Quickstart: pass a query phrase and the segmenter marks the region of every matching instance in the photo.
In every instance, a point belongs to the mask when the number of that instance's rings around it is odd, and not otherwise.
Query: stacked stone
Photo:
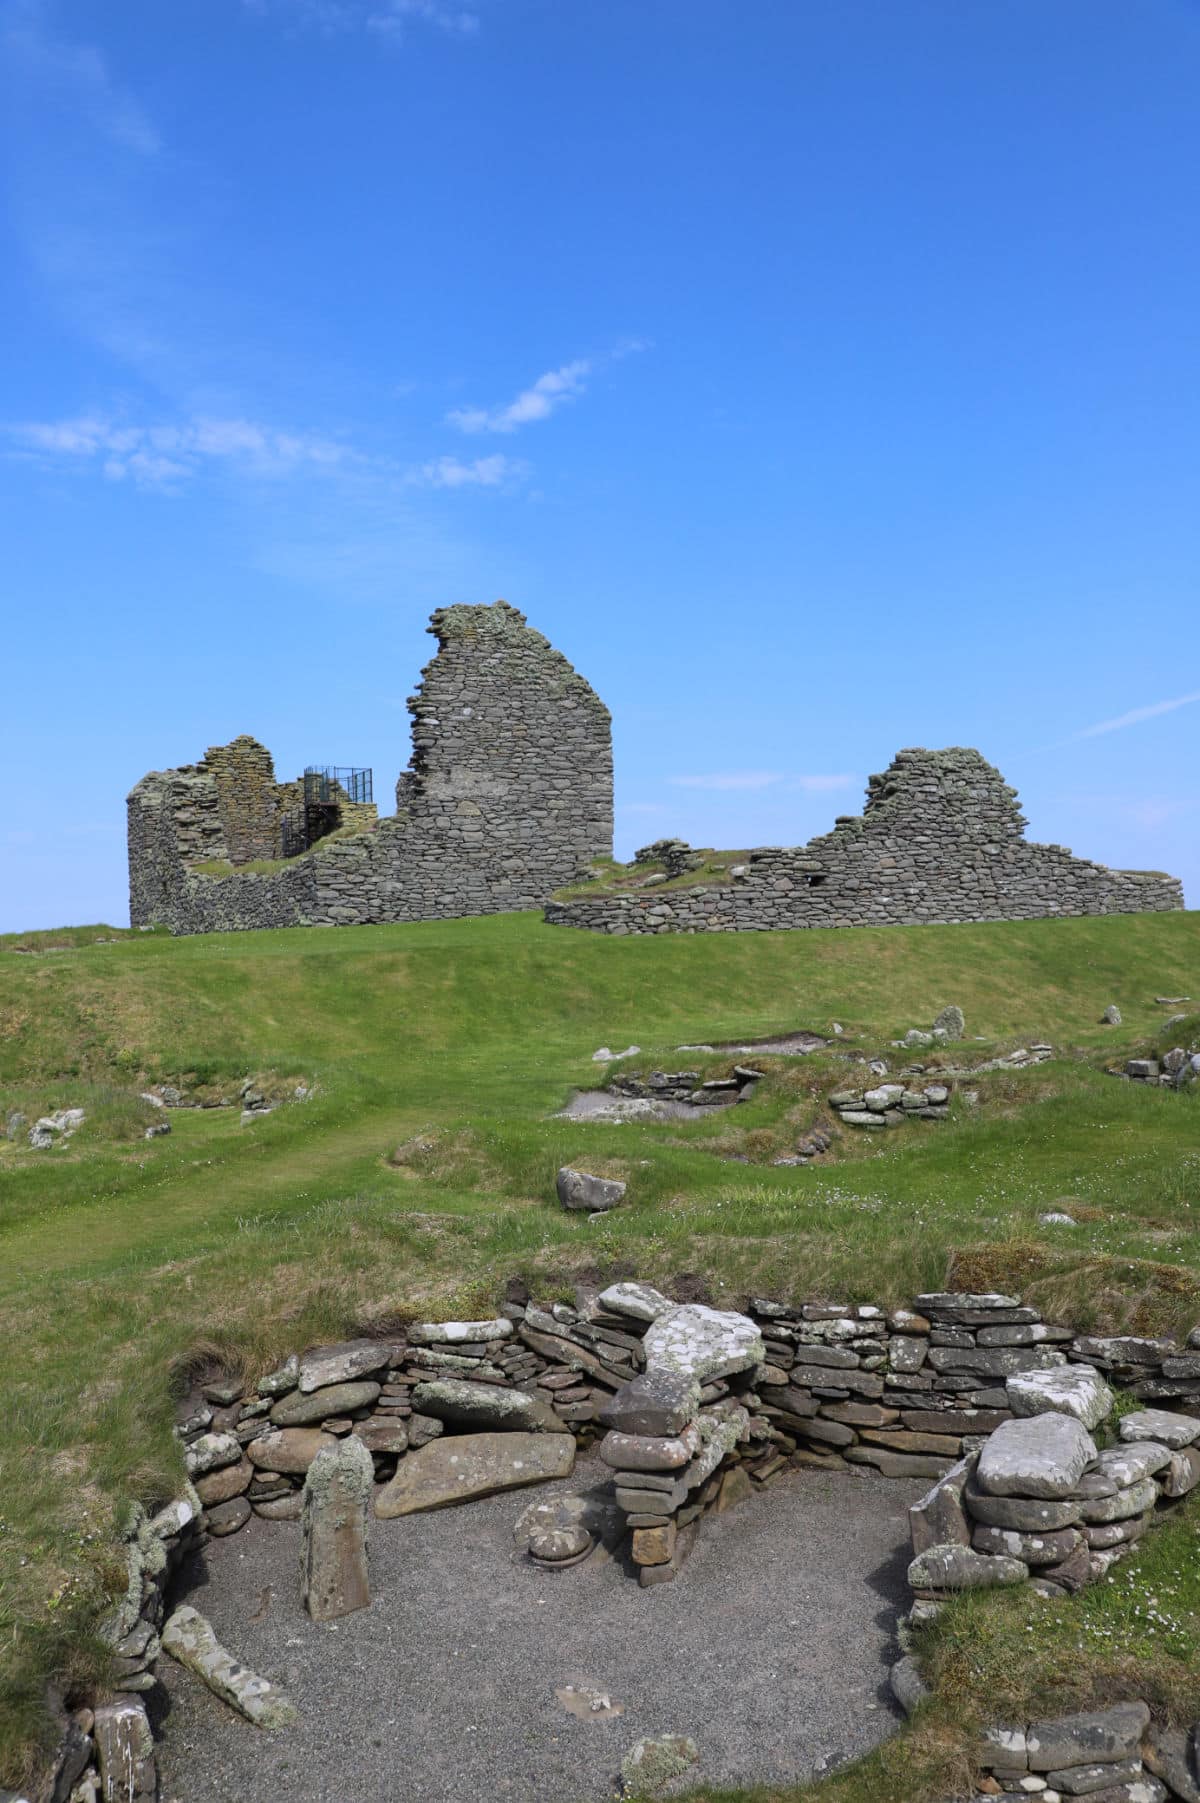
[[[998,1726],[984,1732],[978,1750],[981,1765],[992,1781],[988,1788],[997,1803],[1027,1803],[1032,1794],[1042,1803],[1061,1803],[1062,1798],[1095,1797],[1102,1803],[1163,1803],[1170,1797],[1193,1798],[1200,1793],[1186,1768],[1193,1763],[1186,1749],[1178,1751],[1185,1736],[1152,1726],[1149,1707],[1139,1700],[1060,1717]],[[1175,1773],[1183,1788],[1169,1787],[1154,1774],[1162,1770]]]
[[[613,1077],[606,1087],[612,1093],[633,1099],[646,1099],[659,1102],[686,1103],[696,1107],[724,1106],[750,1099],[764,1073],[749,1066],[734,1065],[729,1076],[701,1081],[699,1073],[694,1071],[665,1072],[657,1069],[646,1076],[637,1071],[627,1071]]]
[[[1070,1329],[1040,1329],[1040,1317],[1010,1297],[991,1294],[939,1293],[917,1297],[916,1310],[885,1311],[870,1305],[854,1307],[834,1302],[788,1307],[762,1299],[751,1300],[749,1313],[761,1323],[768,1358],[760,1379],[761,1413],[796,1438],[814,1459],[825,1465],[871,1465],[889,1477],[939,1476],[949,1469],[965,1447],[1010,1418],[1003,1380],[1010,1371],[1066,1362],[1063,1355],[1038,1341],[1071,1340]]]
[[[939,1082],[920,1088],[902,1083],[885,1083],[866,1090],[843,1089],[832,1093],[827,1100],[843,1124],[854,1128],[881,1129],[902,1125],[908,1119],[944,1120],[949,1118],[950,1085]]]
[[[600,1412],[609,1430],[599,1451],[614,1475],[615,1499],[631,1535],[631,1554],[644,1587],[673,1579],[686,1549],[679,1536],[719,1497],[724,1478],[721,1467],[751,1436],[751,1414],[739,1397],[755,1402],[751,1384],[763,1358],[762,1336],[747,1316],[697,1305],[677,1305],[649,1286],[621,1282],[600,1293],[598,1306],[641,1327],[644,1369],[617,1391]]]
[[[1164,1054],[1161,1060],[1151,1058],[1128,1060],[1120,1074],[1128,1080],[1160,1087],[1181,1089],[1200,1079],[1200,1051],[1176,1047]]]
[[[1200,1417],[1154,1409],[1131,1412],[1119,1422],[1117,1443],[1100,1452],[1091,1433],[1111,1414],[1114,1398],[1100,1374],[1086,1366],[1020,1373],[1008,1379],[1007,1390],[1015,1415],[954,1468],[911,1512],[915,1557],[909,1569],[909,1583],[925,1603],[963,1589],[1024,1582],[1032,1576],[1042,1594],[1061,1597],[1099,1578],[1146,1532],[1160,1503],[1178,1500],[1200,1484]]]
[[[704,858],[684,841],[675,837],[654,842],[635,851],[633,862],[638,866],[662,864],[664,877],[669,880],[703,867]]]
[[[136,1803],[157,1797],[157,1773],[153,1737],[142,1694],[154,1688],[154,1665],[161,1649],[167,1591],[180,1565],[200,1541],[201,1504],[189,1483],[180,1496],[150,1518],[139,1503],[132,1508],[122,1538],[121,1551],[126,1573],[126,1589],[115,1609],[101,1625],[100,1636],[112,1650],[111,1681],[112,1700],[94,1708],[77,1709],[61,1723],[61,1737],[48,1781],[37,1796],[83,1803],[118,1797]]]
[[[1179,880],[1156,873],[1118,871],[1075,857],[1061,846],[1026,843],[1015,793],[976,750],[953,748],[940,751],[912,749],[900,751],[887,772],[870,779],[864,815],[840,818],[831,832],[797,848],[759,848],[720,886],[703,885],[675,892],[594,896],[546,906],[546,921],[615,934],[763,930],[829,926],[910,924],[1177,910],[1184,905]]]

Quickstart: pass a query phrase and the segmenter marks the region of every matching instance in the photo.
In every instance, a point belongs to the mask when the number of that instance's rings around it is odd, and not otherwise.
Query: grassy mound
[[[615,939],[545,928],[536,916],[183,939],[94,928],[0,939],[0,1115],[82,1105],[93,1116],[65,1145],[41,1152],[0,1137],[0,1333],[7,1351],[0,1428],[0,1782],[18,1783],[37,1747],[46,1674],[81,1683],[104,1671],[88,1630],[116,1579],[107,1548],[114,1514],[134,1495],[153,1503],[179,1482],[171,1399],[183,1363],[219,1358],[254,1374],[290,1349],[358,1326],[443,1310],[490,1310],[507,1274],[567,1296],[575,1278],[635,1273],[668,1282],[685,1271],[731,1304],[747,1290],[895,1302],[942,1283],[1012,1286],[1081,1328],[1181,1329],[1200,1319],[1200,1116],[1198,1097],[1114,1082],[1104,1068],[1162,1035],[1161,995],[1200,995],[1200,915],[1163,915],[955,927]],[[976,1106],[957,1099],[950,1120],[841,1139],[822,1161],[799,1169],[772,1164],[870,1054],[907,1064],[889,1042],[954,1001],[966,1011],[968,1037],[953,1055],[971,1065],[1037,1039],[1057,1048],[1052,1063],[972,1077]],[[610,1124],[553,1118],[571,1089],[597,1083],[596,1047],[641,1045],[634,1067],[728,1069],[729,1059],[679,1053],[679,1044],[744,1039],[805,1028],[832,1039],[813,1060],[755,1059],[768,1073],[752,1101],[698,1122]],[[961,1742],[935,1715],[878,1757],[864,1796],[916,1798],[961,1758]],[[554,1204],[554,1172],[569,1162],[628,1177],[629,1204],[594,1224]],[[167,1084],[203,1106],[172,1109],[170,1136],[144,1141],[139,1094]],[[946,1654],[946,1695],[985,1699],[995,1663],[976,1681]],[[247,1082],[280,1106],[243,1125],[240,1093]],[[1101,1027],[1102,1009],[1116,1001],[1125,1025]]]

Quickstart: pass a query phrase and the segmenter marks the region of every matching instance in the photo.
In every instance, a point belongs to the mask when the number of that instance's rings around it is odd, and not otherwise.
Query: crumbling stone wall
[[[180,933],[305,924],[348,924],[472,915],[537,907],[612,846],[611,716],[592,689],[518,610],[500,601],[493,606],[456,606],[436,611],[429,626],[440,646],[409,705],[413,720],[413,759],[397,783],[397,815],[354,837],[321,842],[277,873],[207,877],[193,867],[204,858],[234,857],[227,838],[233,820],[239,857],[261,827],[261,760],[242,749],[235,767],[250,771],[251,798],[222,810],[219,779],[208,756],[203,766],[146,776],[129,797],[131,919],[134,925],[161,923]],[[292,786],[273,784],[278,802]],[[257,743],[238,739],[226,752]]]
[[[726,885],[588,898],[546,906],[547,921],[616,934],[909,924],[1176,910],[1184,906],[1180,881],[1158,873],[1118,871],[1074,856],[1062,846],[1029,843],[1014,788],[974,749],[901,750],[886,772],[870,777],[864,815],[839,818],[832,831],[796,848],[761,848]]]
[[[234,865],[277,858],[280,854],[280,801],[272,756],[265,746],[249,735],[242,734],[225,746],[209,747],[203,762],[214,780],[226,847],[226,856]]]

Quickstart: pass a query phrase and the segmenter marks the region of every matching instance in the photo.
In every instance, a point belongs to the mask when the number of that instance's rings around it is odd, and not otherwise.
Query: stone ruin
[[[886,772],[870,777],[863,816],[840,816],[832,831],[796,848],[759,848],[720,880],[667,891],[659,887],[548,904],[545,918],[551,923],[617,934],[754,930],[960,922],[1177,910],[1184,906],[1181,883],[1161,873],[1114,870],[1074,856],[1064,847],[1027,842],[1016,790],[975,749],[901,749]],[[682,872],[680,842],[672,840],[676,870]]]
[[[373,803],[356,801],[335,774],[327,785],[325,833],[290,857],[288,826],[304,803],[303,782],[278,784],[268,750],[248,736],[209,751],[200,764],[144,776],[127,798],[131,924],[168,926],[176,934],[250,928],[408,921],[534,908],[612,848],[611,715],[588,684],[518,610],[501,601],[492,606],[455,606],[435,611],[429,627],[440,646],[409,703],[414,753],[396,788],[396,816],[378,821]],[[280,861],[277,870],[251,873],[237,868],[258,860]],[[227,875],[196,868],[216,861],[234,867]]]
[[[440,647],[408,705],[413,718],[413,757],[396,784],[396,816],[379,820],[361,771],[316,771],[292,783],[277,783],[269,751],[246,735],[209,751],[199,764],[146,775],[127,798],[131,924],[188,933],[260,927],[353,924],[467,916],[544,906],[548,922],[617,934],[955,922],[1173,910],[1184,906],[1180,882],[1161,873],[1118,871],[1027,840],[1016,793],[975,749],[901,750],[885,773],[870,777],[864,814],[839,818],[832,831],[796,848],[761,848],[712,883],[703,881],[699,858],[680,840],[664,840],[646,850],[665,866],[635,890],[554,902],[553,893],[590,874],[594,860],[612,854],[613,788],[610,714],[589,685],[516,608],[499,603],[439,609],[430,622]],[[315,826],[307,777],[324,780]],[[278,866],[265,872],[244,869],[259,860]]]

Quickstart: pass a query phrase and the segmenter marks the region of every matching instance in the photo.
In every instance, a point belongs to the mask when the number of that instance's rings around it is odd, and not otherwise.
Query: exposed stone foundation
[[[147,776],[131,792],[128,803],[131,916],[133,925],[164,924],[178,934],[251,928],[418,920],[534,908],[612,846],[611,721],[607,710],[583,678],[516,610],[501,601],[490,607],[451,606],[431,616],[439,648],[408,705],[413,718],[413,756],[397,785],[397,815],[378,824],[347,801],[340,810],[344,823],[361,828],[354,837],[324,840],[274,873],[211,876],[195,871],[197,862],[279,857],[278,818],[295,799],[295,785],[275,785],[269,753],[245,737],[209,753],[203,764]]]
[[[126,1772],[132,1798],[156,1795],[153,1740],[141,1697],[154,1688],[170,1575],[205,1536],[235,1533],[254,1515],[300,1523],[305,1475],[322,1453],[353,1437],[371,1458],[377,1521],[570,1472],[575,1443],[599,1441],[644,1586],[674,1579],[706,1510],[734,1507],[787,1468],[871,1466],[886,1477],[934,1476],[935,1486],[912,1510],[914,1626],[962,1588],[1031,1582],[1046,1595],[1064,1595],[1107,1573],[1162,1511],[1200,1483],[1200,1327],[1183,1347],[1167,1339],[1078,1336],[1007,1295],[950,1293],[919,1295],[912,1310],[751,1299],[743,1313],[675,1302],[650,1286],[629,1281],[578,1290],[575,1305],[537,1306],[518,1284],[492,1320],[418,1323],[390,1338],[364,1338],[294,1354],[249,1392],[238,1378],[215,1377],[183,1401],[178,1429],[190,1478],[182,1495],[151,1519],[136,1510],[123,1537],[128,1589],[101,1631],[115,1652],[115,1701],[65,1721],[51,1794],[92,1798]],[[1193,1798],[1200,1776],[1190,1735],[1151,1723],[1149,1710],[1135,1701],[1100,1712],[989,1729],[977,1753],[1003,1795],[1083,1788],[1124,1803]],[[591,1553],[592,1538],[561,1501],[524,1513],[530,1557],[562,1572]],[[1100,1454],[1093,1439],[1112,1411],[1111,1379],[1145,1405],[1121,1421],[1117,1441]],[[906,1655],[891,1674],[896,1698],[909,1713],[927,1694],[916,1660]]]
[[[1118,871],[1073,856],[1061,846],[1028,843],[1015,792],[975,749],[902,750],[885,773],[870,778],[864,815],[839,819],[832,831],[800,847],[759,849],[727,884],[551,902],[544,911],[548,922],[615,934],[728,931],[956,922],[1177,910],[1184,906],[1180,881],[1157,873]]]

